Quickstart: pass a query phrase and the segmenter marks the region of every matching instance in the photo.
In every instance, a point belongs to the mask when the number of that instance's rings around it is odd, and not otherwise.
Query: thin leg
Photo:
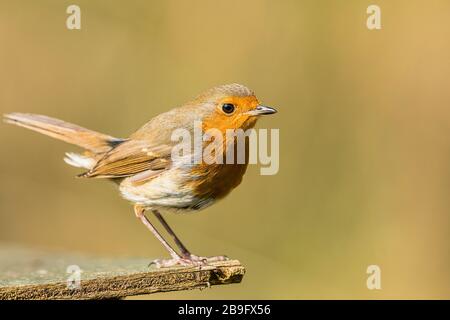
[[[204,264],[208,262],[225,261],[229,259],[225,256],[204,257],[191,254],[191,252],[187,249],[176,235],[172,229],[165,220],[158,210],[151,209],[152,211],[157,218],[166,230],[173,238],[176,244],[180,250],[183,258],[198,262]]]
[[[190,251],[186,248],[168,224],[158,210],[151,210],[166,230],[172,237],[179,248],[182,256],[187,258],[187,257],[191,256],[191,255]]]
[[[173,259],[180,259],[181,257],[176,252],[170,245],[161,235],[151,223],[145,215],[145,208],[136,205],[135,208],[134,206],[136,216],[137,216],[142,222],[154,235],[162,244],[170,254]]]
[[[161,235],[157,230],[151,223],[145,215],[145,208],[135,204],[134,210],[136,215],[142,222],[155,236],[162,244],[170,254],[172,258],[167,260],[157,259],[151,262],[150,265],[155,264],[157,268],[164,267],[170,267],[179,265],[184,266],[199,266],[204,263],[201,261],[195,260],[188,257],[181,257],[170,245]]]

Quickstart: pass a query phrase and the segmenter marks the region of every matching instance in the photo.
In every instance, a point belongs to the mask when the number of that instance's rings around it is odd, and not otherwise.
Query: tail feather
[[[37,114],[16,113],[4,114],[4,122],[27,128],[60,140],[77,145],[96,154],[105,153],[124,140],[100,133],[57,119]]]
[[[93,157],[83,155],[69,152],[68,151],[65,155],[64,161],[68,164],[72,166],[80,168],[84,168],[90,170],[94,167],[97,162]]]

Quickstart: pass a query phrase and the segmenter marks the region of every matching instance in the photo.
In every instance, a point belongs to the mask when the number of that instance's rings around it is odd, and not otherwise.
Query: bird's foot
[[[230,259],[228,257],[223,255],[221,256],[217,256],[207,257],[199,256],[192,254],[188,253],[183,256],[184,258],[195,261],[200,261],[206,264],[213,262],[214,262],[226,261]]]
[[[149,266],[155,265],[156,268],[167,268],[169,267],[180,266],[199,267],[208,265],[208,263],[229,260],[229,258],[225,256],[204,257],[198,256],[191,254],[186,254],[182,257],[178,257],[170,259],[157,259],[152,261]]]
[[[204,264],[200,261],[196,261],[189,259],[179,257],[181,258],[163,259],[157,259],[152,261],[149,265],[150,266],[155,265],[156,268],[165,268],[177,266],[189,266],[191,267],[200,266]]]

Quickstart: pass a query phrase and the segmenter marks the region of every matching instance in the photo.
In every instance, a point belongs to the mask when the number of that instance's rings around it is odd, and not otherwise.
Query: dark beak
[[[277,110],[268,106],[258,105],[255,109],[248,112],[249,115],[257,116],[264,115],[273,114],[277,112]]]

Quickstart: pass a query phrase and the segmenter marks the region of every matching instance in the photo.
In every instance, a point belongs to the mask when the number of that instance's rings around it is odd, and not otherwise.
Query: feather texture
[[[112,147],[112,145],[123,141],[122,139],[118,139],[111,136],[90,130],[77,125],[73,124],[57,119],[42,115],[23,113],[12,113],[4,115],[4,122],[27,128],[52,137],[81,147],[94,153],[103,153],[109,151]]]

